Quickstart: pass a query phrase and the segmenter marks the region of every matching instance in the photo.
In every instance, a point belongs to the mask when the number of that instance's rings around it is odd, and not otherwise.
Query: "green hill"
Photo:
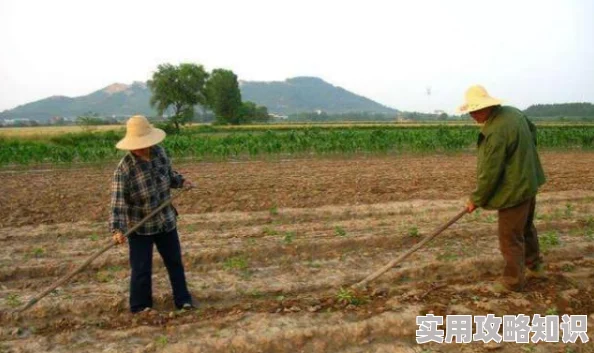
[[[150,115],[154,115],[154,112],[149,105],[150,93],[145,84],[141,82],[136,82],[130,85],[115,83],[88,95],[74,98],[59,96],[54,96],[30,103],[21,105],[11,110],[6,110],[0,114],[0,119],[28,119],[41,121],[45,121],[55,116],[60,116],[66,118],[75,118],[88,112],[97,113],[103,117],[129,115],[138,113]]]
[[[136,82],[130,85],[120,84],[116,83],[88,95],[74,98],[62,96],[55,96],[19,106],[13,109],[0,113],[0,119],[28,119],[42,121],[46,121],[55,116],[70,118],[74,118],[89,112],[97,113],[103,116],[122,116],[135,114],[137,113],[149,115],[154,115],[155,113],[149,106],[150,93],[145,84],[140,82]]]
[[[295,77],[282,82],[241,82],[240,85],[243,101],[252,101],[257,104],[267,106],[269,112],[283,115],[306,112],[314,112],[319,110],[330,114],[356,112],[381,113],[395,113],[396,110],[386,107],[367,98],[357,95],[339,87],[334,86],[318,78],[310,77]],[[7,110],[0,113],[0,119],[28,119],[42,121],[47,121],[53,117],[58,116],[66,118],[73,118],[91,112],[107,117],[116,116],[128,116],[134,114],[143,114],[149,116],[155,116],[156,112],[150,107],[149,102],[151,94],[145,83],[136,82],[130,85],[116,83],[88,95],[73,98],[62,96],[55,96],[19,106],[11,110]]]
[[[384,106],[376,102],[348,91],[340,87],[334,86],[319,78],[313,77],[295,77],[284,81],[268,82],[240,82],[242,97],[245,100],[256,102],[257,104],[266,106],[270,112],[284,115],[307,112],[321,111],[331,114],[336,114],[356,112],[381,113],[396,113],[397,110]]]

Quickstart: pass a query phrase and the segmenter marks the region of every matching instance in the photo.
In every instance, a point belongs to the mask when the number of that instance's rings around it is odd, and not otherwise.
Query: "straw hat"
[[[479,110],[491,106],[500,105],[503,101],[493,97],[489,96],[489,95],[484,87],[480,85],[476,85],[469,87],[465,94],[465,103],[458,108],[458,112],[463,113],[467,113]]]
[[[162,141],[165,138],[166,134],[163,130],[153,127],[144,116],[137,115],[132,117],[127,121],[125,137],[116,144],[116,148],[123,150],[133,150],[145,148],[155,145]]]

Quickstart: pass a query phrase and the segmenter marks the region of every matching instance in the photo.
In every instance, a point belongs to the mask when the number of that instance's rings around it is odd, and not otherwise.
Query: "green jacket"
[[[537,141],[535,125],[518,109],[506,106],[498,106],[493,111],[481,129],[478,140],[477,181],[477,186],[470,199],[476,206],[488,209],[501,209],[515,206],[536,195],[539,187],[545,183],[545,177],[536,148]]]

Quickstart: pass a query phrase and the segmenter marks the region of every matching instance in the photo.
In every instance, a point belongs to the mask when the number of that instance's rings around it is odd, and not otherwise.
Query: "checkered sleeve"
[[[118,229],[124,233],[127,231],[128,217],[126,197],[127,192],[125,178],[120,168],[118,168],[114,173],[112,181],[111,209],[110,216],[110,232],[113,232]]]
[[[168,157],[166,153],[164,148],[162,148],[160,152],[162,154],[162,158],[163,158],[167,167],[170,179],[170,187],[173,188],[181,188],[183,187],[184,179],[182,175],[176,171],[175,172],[172,168],[171,161]]]

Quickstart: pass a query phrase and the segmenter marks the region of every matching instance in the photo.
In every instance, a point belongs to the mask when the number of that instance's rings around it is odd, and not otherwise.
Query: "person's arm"
[[[536,126],[532,121],[527,118],[529,117],[525,117],[526,120],[528,124],[535,146],[537,146],[537,130]]]
[[[181,174],[176,171],[172,170],[172,168],[170,164],[169,163],[169,168],[168,166],[171,181],[170,186],[172,188],[181,188],[183,187],[185,182],[187,182]]]
[[[180,188],[184,187],[189,188],[194,188],[195,184],[177,172],[172,170],[170,166],[170,168],[171,189],[172,188]]]
[[[493,194],[499,182],[505,168],[506,152],[506,144],[504,139],[499,135],[489,135],[484,142],[484,153],[477,172],[477,185],[475,191],[471,194],[470,201],[477,207],[481,207],[485,206]]]
[[[127,231],[128,219],[128,208],[126,200],[127,196],[126,179],[119,168],[114,173],[112,181],[112,191],[110,207],[110,218],[109,223],[110,227],[110,231],[114,236],[114,240],[119,243],[123,242],[117,234],[123,235]]]
[[[167,173],[169,174],[170,184],[170,188],[181,188],[188,185],[193,186],[193,185],[190,181],[185,179],[183,175],[172,169],[171,161],[168,156],[164,148],[161,148],[162,157],[165,161],[165,164],[167,168]]]

